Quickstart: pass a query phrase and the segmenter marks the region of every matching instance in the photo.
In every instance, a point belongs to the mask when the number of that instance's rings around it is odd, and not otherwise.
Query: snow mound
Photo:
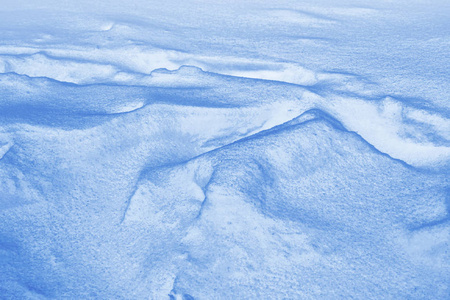
[[[418,297],[425,295],[440,297],[446,293],[442,271],[448,267],[448,263],[429,269],[429,263],[436,259],[444,263],[449,256],[445,251],[449,236],[442,234],[428,246],[415,253],[408,253],[408,248],[418,235],[432,235],[435,230],[449,232],[448,223],[439,229],[430,226],[437,222],[448,222],[448,213],[445,201],[446,194],[442,179],[421,173],[380,153],[355,134],[344,130],[338,122],[318,111],[312,111],[305,122],[285,125],[201,156],[184,164],[144,173],[126,211],[122,226],[153,228],[149,235],[171,236],[160,249],[152,245],[150,258],[164,249],[174,249],[165,253],[165,260],[180,262],[178,271],[171,273],[174,281],[172,295],[188,295],[195,299],[228,297],[237,298],[256,298],[263,294],[268,298],[291,297],[375,297],[389,290],[391,295]],[[149,289],[154,290],[157,283],[149,278]],[[159,265],[140,273],[154,273]],[[435,254],[425,254],[431,246]],[[416,280],[420,280],[423,285],[416,287]],[[180,212],[186,212],[179,218]]]

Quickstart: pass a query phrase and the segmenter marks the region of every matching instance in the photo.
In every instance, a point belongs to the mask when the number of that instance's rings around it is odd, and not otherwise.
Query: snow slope
[[[450,233],[450,129],[448,51],[450,6],[444,1],[423,2],[315,1],[189,1],[129,1],[2,1],[0,18],[0,299],[312,299],[371,298],[445,299],[450,297],[449,245]]]

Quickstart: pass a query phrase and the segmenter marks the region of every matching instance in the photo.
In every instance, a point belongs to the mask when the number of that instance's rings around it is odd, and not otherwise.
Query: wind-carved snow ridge
[[[336,73],[316,73],[291,63],[276,63],[225,57],[214,57],[198,56],[173,50],[149,49],[138,47],[111,49],[85,49],[71,50],[47,49],[36,52],[33,48],[12,48],[4,47],[0,50],[5,53],[2,57],[5,72],[11,72],[36,77],[43,77],[80,84],[105,83],[127,85],[160,86],[203,86],[204,80],[199,81],[199,77],[207,77],[196,72],[189,71],[185,65],[191,65],[216,74],[277,81],[315,87],[314,91],[320,95],[323,91],[329,94],[316,101],[318,106],[330,111],[350,129],[357,132],[380,150],[413,165],[421,167],[436,167],[450,158],[449,138],[445,136],[450,126],[448,120],[444,119],[438,114],[421,109],[410,108],[407,102],[398,101],[388,96],[379,103],[372,101],[366,101],[367,95],[379,97],[376,92],[369,92],[373,85],[348,75]],[[142,107],[144,102],[139,101],[115,108],[116,113],[129,112]],[[437,134],[422,131],[432,127],[436,120],[440,120]],[[341,97],[342,89],[352,92],[353,96]],[[409,115],[419,117],[421,121],[409,121]],[[164,73],[160,69],[178,70],[178,72]],[[423,117],[428,114],[428,119]]]
[[[46,77],[61,81],[83,84],[98,83],[114,83],[145,84],[138,74],[148,74],[157,69],[175,70],[186,65],[194,66],[210,72],[226,75],[279,81],[303,85],[311,85],[317,83],[317,76],[314,72],[294,63],[281,63],[230,57],[212,57],[190,54],[172,50],[155,49],[137,46],[112,49],[98,49],[92,48],[68,50],[55,49],[15,48],[2,46],[0,50],[0,69],[3,73],[10,72],[36,77]]]
[[[205,71],[224,75],[277,81],[308,86],[315,85],[321,82],[349,80],[349,76],[345,74],[315,72],[293,62],[279,62],[266,60],[250,59],[228,56],[214,57],[187,53],[173,50],[166,50],[153,47],[131,46],[112,49],[85,48],[63,49],[0,46],[0,69],[4,74],[9,72],[26,75],[33,77],[45,77],[61,81],[81,84],[104,83],[112,83],[136,85],[143,85],[152,84],[152,78],[148,77],[152,72],[159,69],[176,70],[184,66],[192,66],[197,67]]]
[[[413,0],[406,5],[392,1],[221,1],[138,0],[122,1],[24,1],[2,0],[0,11],[0,299],[447,299],[450,291],[450,137],[448,29],[448,9],[441,0],[426,4]]]
[[[300,89],[286,85],[282,83],[273,82],[266,85],[274,88],[280,86],[284,90],[292,91],[290,96],[271,92],[271,97],[276,97],[277,101],[272,104],[267,103],[272,109],[273,118],[267,120],[261,125],[257,125],[243,136],[281,124],[311,108],[319,108],[329,112],[349,129],[356,132],[381,151],[414,166],[426,168],[435,168],[447,164],[450,157],[448,130],[450,123],[445,115],[435,110],[430,110],[423,107],[416,107],[405,101],[399,100],[389,96],[376,99],[368,99],[363,95],[342,96],[338,91],[333,91],[333,85],[317,88],[304,87]],[[212,73],[205,72],[193,67],[183,67],[175,71],[157,70],[141,78],[145,83],[142,88],[130,87],[130,90],[140,89],[141,93],[132,92],[135,96],[125,99],[115,94],[116,101],[104,97],[106,102],[96,102],[92,103],[88,98],[86,102],[75,101],[83,103],[83,110],[91,106],[95,106],[93,113],[106,113],[113,114],[128,113],[141,108],[148,104],[156,90],[162,87],[191,88],[213,87],[217,84],[223,84],[232,80],[240,85],[245,85],[246,81],[255,85],[254,81],[231,79]],[[125,97],[128,84],[123,83],[110,89],[121,90]],[[33,89],[26,81],[22,79],[26,89]],[[232,105],[246,105],[239,100]],[[10,90],[14,91],[19,89],[12,84]],[[82,91],[83,88],[72,87],[72,90]],[[253,89],[252,94],[258,93],[256,89],[249,87],[248,89]],[[30,101],[37,102],[35,97],[30,97]],[[208,102],[213,106],[220,103]],[[300,100],[296,93],[302,94]],[[85,89],[96,89],[92,86]],[[230,127],[230,133],[235,131]],[[214,143],[213,139],[207,143]],[[218,90],[218,94],[224,93]]]

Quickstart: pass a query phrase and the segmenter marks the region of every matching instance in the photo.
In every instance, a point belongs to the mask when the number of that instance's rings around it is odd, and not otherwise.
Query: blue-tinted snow
[[[450,297],[450,185],[449,33],[450,5],[445,1],[308,1],[142,1],[56,1],[2,0],[0,14],[0,299],[347,299],[446,299]]]

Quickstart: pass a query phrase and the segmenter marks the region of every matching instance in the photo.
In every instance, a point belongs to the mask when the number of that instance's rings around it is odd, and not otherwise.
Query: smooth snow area
[[[111,1],[1,0],[0,17],[0,299],[450,299],[450,109],[448,98],[450,91],[450,4],[446,1],[358,1],[354,0],[210,1]]]

